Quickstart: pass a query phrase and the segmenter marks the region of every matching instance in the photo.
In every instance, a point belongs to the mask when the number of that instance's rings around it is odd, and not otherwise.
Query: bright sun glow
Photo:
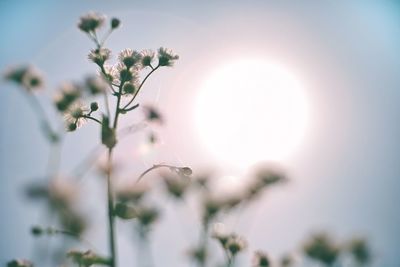
[[[279,65],[259,60],[242,60],[221,67],[212,72],[201,86],[197,99],[195,115],[197,131],[204,144],[218,160],[231,165],[246,168],[258,162],[267,160],[276,161],[282,161],[292,154],[299,145],[304,137],[309,115],[307,101],[301,84],[295,76]]]

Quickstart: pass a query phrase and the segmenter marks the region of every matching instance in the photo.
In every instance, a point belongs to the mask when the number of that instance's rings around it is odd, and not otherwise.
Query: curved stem
[[[155,165],[154,165],[148,169],[146,170],[137,178],[136,183],[140,182],[140,181],[145,175],[154,170],[160,168],[170,168],[168,169],[175,168],[180,168],[175,166],[164,164],[157,164]]]
[[[91,116],[87,115],[84,115],[81,117],[92,120],[96,122],[101,125],[102,123],[97,119]]]
[[[130,100],[122,109],[127,109],[128,107],[134,100],[140,91],[146,81],[151,75],[153,73],[161,66],[159,65],[158,65],[154,68],[152,68],[152,69],[145,77],[139,86],[138,89]]]

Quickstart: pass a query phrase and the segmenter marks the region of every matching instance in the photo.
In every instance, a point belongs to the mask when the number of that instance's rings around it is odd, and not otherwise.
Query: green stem
[[[123,108],[123,109],[127,109],[129,105],[133,102],[143,86],[146,81],[151,75],[153,73],[161,66],[159,65],[155,66],[157,67],[152,68],[152,69],[145,77],[139,86],[137,90],[133,96],[130,100]]]
[[[113,149],[111,147],[108,151],[108,160],[107,181],[107,190],[108,208],[108,212],[109,234],[109,240],[111,259],[110,266],[112,267],[116,267],[116,254],[115,237],[114,204],[113,190],[111,178],[111,173],[112,153]]]

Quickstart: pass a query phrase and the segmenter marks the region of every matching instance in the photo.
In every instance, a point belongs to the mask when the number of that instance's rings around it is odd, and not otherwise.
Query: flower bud
[[[118,28],[120,25],[120,20],[117,18],[112,18],[111,23],[111,28],[114,29]]]
[[[92,102],[90,105],[90,110],[93,111],[97,111],[99,107],[97,102]]]

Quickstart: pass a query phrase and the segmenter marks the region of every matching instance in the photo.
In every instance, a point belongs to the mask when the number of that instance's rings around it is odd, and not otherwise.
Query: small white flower
[[[165,48],[162,47],[158,49],[158,55],[159,65],[162,66],[171,66],[173,65],[175,60],[179,59],[179,56],[173,53],[172,50]]]
[[[124,64],[127,68],[129,68],[137,64],[138,63],[140,63],[141,58],[141,54],[138,52],[131,49],[125,49],[121,51],[118,57],[119,61]]]
[[[79,101],[75,101],[72,105],[69,106],[64,115],[64,119],[67,125],[67,130],[72,131],[73,131],[82,126],[86,121],[86,117],[85,119],[84,115],[87,114],[90,110]]]
[[[104,23],[105,19],[105,16],[98,13],[91,12],[81,17],[78,23],[78,28],[87,33],[89,33],[93,32],[97,29],[101,27]]]
[[[91,50],[88,56],[88,59],[100,66],[103,66],[106,61],[111,58],[111,50],[110,50],[106,48],[102,48],[98,49],[95,49]]]
[[[141,62],[142,66],[147,67],[147,66],[151,66],[151,64],[154,59],[155,54],[154,51],[150,50],[145,50],[141,51]]]

